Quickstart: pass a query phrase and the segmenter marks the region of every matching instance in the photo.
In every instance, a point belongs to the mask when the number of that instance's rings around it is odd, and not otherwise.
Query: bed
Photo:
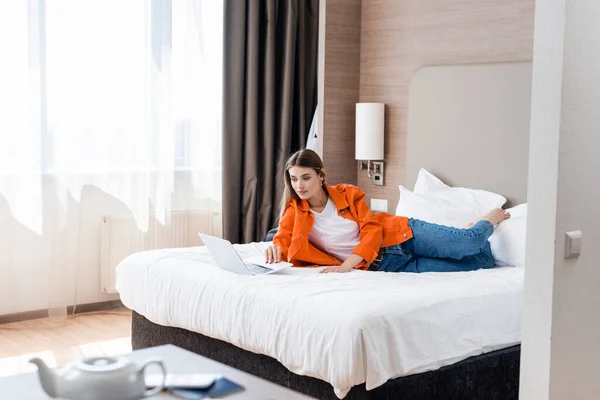
[[[166,249],[134,254],[118,265],[117,286],[123,303],[133,310],[132,342],[135,349],[171,343],[321,399],[337,398],[358,399],[379,398],[426,399],[509,399],[518,397],[518,389],[523,269],[511,267],[451,274],[388,274],[381,272],[357,271],[350,274],[319,275],[315,269],[293,269],[269,276],[244,277],[233,275],[218,268],[204,247],[182,249]],[[434,171],[455,185],[493,189],[503,194],[514,204],[526,201],[527,147],[530,62],[425,68],[417,73],[411,86],[408,129],[408,175],[413,175],[422,166]],[[452,148],[452,157],[436,157],[436,148],[443,148],[446,156],[450,147],[438,145],[450,137],[454,142],[459,137],[469,137],[468,153],[487,148],[501,136],[503,146],[515,149],[511,166],[489,164],[489,155],[474,156],[487,161],[486,169],[475,168],[453,160],[464,160],[466,149]],[[235,246],[242,256],[261,254],[267,242]],[[434,121],[423,110],[437,110]],[[487,125],[494,137],[480,134]]]

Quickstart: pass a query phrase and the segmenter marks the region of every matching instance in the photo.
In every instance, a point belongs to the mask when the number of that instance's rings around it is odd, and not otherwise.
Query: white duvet
[[[157,324],[184,328],[231,343],[243,349],[273,357],[294,373],[315,377],[331,383],[338,397],[343,398],[353,386],[366,382],[367,390],[380,386],[389,379],[435,369],[475,355],[520,343],[522,308],[523,269],[508,267],[460,273],[436,273],[416,274],[355,271],[343,274],[319,274],[317,269],[292,268],[275,274],[259,276],[240,276],[218,268],[204,247],[181,249],[167,249],[134,254],[119,264],[117,271],[117,288],[125,305]],[[243,257],[262,254],[267,242],[234,246]]]

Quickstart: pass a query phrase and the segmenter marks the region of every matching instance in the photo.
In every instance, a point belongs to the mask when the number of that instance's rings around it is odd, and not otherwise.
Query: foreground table
[[[141,363],[148,357],[161,357],[169,373],[213,373],[220,374],[245,388],[243,391],[222,397],[228,399],[259,399],[263,400],[270,399],[301,400],[312,398],[220,363],[172,345],[164,345],[135,351],[125,356],[136,362]],[[37,372],[8,377],[0,378],[0,400],[22,399],[34,400],[39,399],[49,399],[41,387]],[[164,392],[151,399],[171,399],[177,398]],[[147,370],[153,372],[159,370],[153,370],[151,365]]]

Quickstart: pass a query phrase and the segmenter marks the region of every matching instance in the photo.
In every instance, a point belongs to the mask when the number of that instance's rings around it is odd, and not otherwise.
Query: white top
[[[288,268],[273,274],[255,276],[237,275],[219,268],[205,247],[166,249],[136,253],[120,263],[117,269],[117,288],[124,304],[157,324],[188,329],[235,345],[252,352],[273,357],[294,373],[318,378],[331,384],[342,398],[351,387],[366,382],[366,390],[377,387],[392,378],[436,369],[472,356],[518,343],[521,338],[522,295],[524,268],[504,267],[452,273],[394,273],[361,271],[339,274],[319,274],[320,268]],[[243,258],[263,254],[270,242],[233,245]]]
[[[330,197],[325,207],[320,213],[310,209],[314,215],[314,223],[308,238],[309,242],[321,250],[333,256],[343,262],[350,256],[360,241],[360,232],[358,223],[342,217],[338,215],[338,211]]]

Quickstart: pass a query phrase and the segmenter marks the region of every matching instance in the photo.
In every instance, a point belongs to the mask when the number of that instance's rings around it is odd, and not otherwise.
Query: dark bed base
[[[353,387],[345,399],[451,400],[503,400],[518,399],[520,356],[520,345],[470,358],[438,370],[394,379],[371,391],[366,391],[365,384]],[[133,311],[132,328],[132,345],[134,350],[167,344],[172,344],[300,392],[321,399],[337,399],[330,384],[318,379],[294,374],[273,358],[249,352],[228,343],[187,330],[155,324]]]

